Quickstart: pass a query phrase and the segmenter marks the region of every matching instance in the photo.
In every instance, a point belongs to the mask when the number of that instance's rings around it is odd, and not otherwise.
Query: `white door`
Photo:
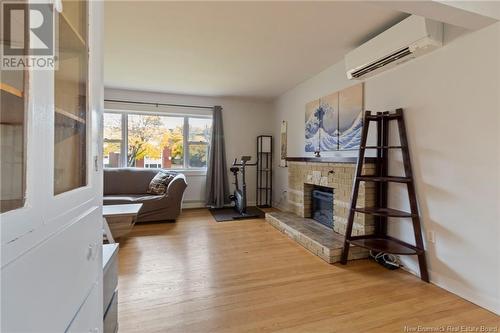
[[[58,55],[57,68],[53,70],[29,69],[22,77],[14,71],[2,70],[1,83],[2,103],[1,107],[2,211],[0,216],[1,238],[1,332],[65,332],[76,320],[84,332],[97,332],[102,330],[102,305],[100,300],[102,292],[102,197],[101,136],[103,103],[102,68],[102,25],[103,5],[101,1],[62,1],[62,13],[53,10],[55,36],[54,45]],[[23,23],[25,28],[38,16],[25,14]],[[34,1],[29,5],[37,12],[40,1]],[[79,319],[80,309],[85,309],[85,320]],[[60,5],[60,1],[48,1],[46,5],[52,10],[53,2]]]

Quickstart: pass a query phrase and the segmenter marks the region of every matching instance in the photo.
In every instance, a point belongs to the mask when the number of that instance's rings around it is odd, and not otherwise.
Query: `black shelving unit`
[[[273,155],[273,140],[272,136],[266,135],[257,136],[257,156],[256,199],[256,203],[257,207],[265,208],[272,207],[272,175],[273,167],[272,169]]]

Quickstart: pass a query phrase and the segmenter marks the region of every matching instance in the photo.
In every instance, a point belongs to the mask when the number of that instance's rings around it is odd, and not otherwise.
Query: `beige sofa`
[[[175,175],[174,179],[169,183],[166,193],[162,195],[153,195],[147,193],[150,181],[162,169],[136,168],[106,168],[104,171],[104,186],[103,201],[104,205],[142,203],[143,205],[138,215],[137,222],[168,221],[175,220],[181,212],[181,207],[183,195],[187,185],[185,177],[182,173],[170,172]]]

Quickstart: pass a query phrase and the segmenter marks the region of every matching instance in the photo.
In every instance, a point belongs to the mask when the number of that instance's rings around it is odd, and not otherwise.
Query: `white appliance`
[[[422,17],[412,15],[350,52],[345,57],[346,70],[348,79],[362,79],[367,78],[405,62],[432,51],[442,46],[443,30],[443,23],[435,21]]]

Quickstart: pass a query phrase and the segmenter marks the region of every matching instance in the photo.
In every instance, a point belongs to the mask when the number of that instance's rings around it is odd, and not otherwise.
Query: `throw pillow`
[[[159,171],[151,181],[149,185],[148,193],[158,195],[165,194],[167,189],[168,184],[171,182],[174,177],[174,176],[166,172],[162,171]]]

